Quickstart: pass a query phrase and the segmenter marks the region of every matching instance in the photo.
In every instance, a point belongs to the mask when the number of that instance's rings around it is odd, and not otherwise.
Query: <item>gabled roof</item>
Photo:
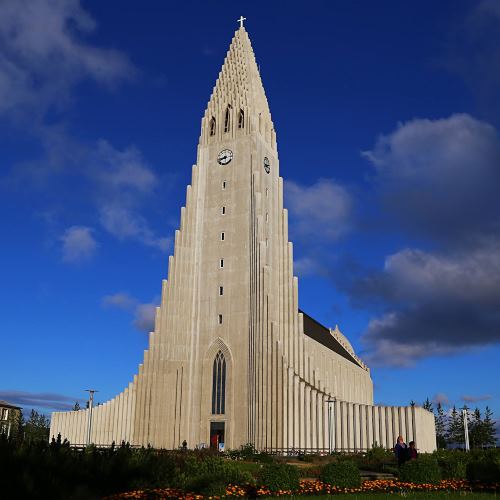
[[[303,314],[304,334],[351,362],[366,370],[367,368],[355,354],[350,352],[333,336],[331,331],[300,309],[299,312]]]
[[[16,409],[22,409],[22,407],[17,406],[10,403],[6,401],[2,400],[0,400],[0,407]]]

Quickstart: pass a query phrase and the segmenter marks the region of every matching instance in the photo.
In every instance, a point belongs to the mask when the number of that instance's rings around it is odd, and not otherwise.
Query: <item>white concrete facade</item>
[[[416,442],[421,452],[435,449],[434,417],[420,407],[373,407],[373,387],[369,370],[357,357],[346,338],[336,329],[316,334],[328,336],[315,341],[304,328],[305,318],[298,308],[298,280],[293,274],[293,248],[288,239],[288,218],[283,203],[283,180],[280,176],[276,134],[248,34],[243,27],[236,32],[202,120],[197,159],[186,194],[186,206],[181,208],[180,228],[175,235],[174,255],[169,258],[169,276],[163,283],[161,304],[157,309],[155,328],[136,377],[121,394],[103,405],[94,408],[91,441],[98,445],[125,442],[162,448],[177,448],[185,439],[190,447],[209,442],[215,429],[222,429],[225,449],[252,442],[258,449],[366,449],[377,443],[391,448],[399,434]],[[88,409],[75,412],[57,412],[52,415],[51,436],[59,434],[74,444],[86,444]]]

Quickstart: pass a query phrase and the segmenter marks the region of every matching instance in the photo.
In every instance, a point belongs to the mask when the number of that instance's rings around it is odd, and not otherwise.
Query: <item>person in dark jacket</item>
[[[398,437],[396,445],[394,447],[394,451],[396,458],[398,462],[398,467],[400,467],[407,461],[408,457],[408,448],[402,436],[398,436]]]
[[[408,460],[415,460],[418,458],[418,454],[417,450],[415,446],[415,442],[414,441],[410,441],[412,442],[409,442],[408,455]]]

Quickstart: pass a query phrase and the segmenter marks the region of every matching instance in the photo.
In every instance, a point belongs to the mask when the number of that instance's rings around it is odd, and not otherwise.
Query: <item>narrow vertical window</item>
[[[266,221],[267,223],[269,219],[269,215],[267,212],[266,214]]]
[[[224,292],[223,286],[219,286],[219,295],[222,296]]]
[[[224,206],[222,206],[221,209],[221,214],[224,215],[225,215],[226,211],[226,207]]]
[[[223,268],[224,266],[224,259],[220,259],[220,268]]]
[[[219,314],[218,317],[218,322],[220,326],[223,322],[223,319],[222,314]]]
[[[238,117],[238,128],[240,129],[244,128],[244,113],[243,109],[240,109]]]
[[[215,117],[212,117],[210,121],[210,136],[214,136],[215,135],[216,127],[216,122]]]
[[[225,239],[225,233],[223,232],[222,231],[220,237],[221,241],[224,241]]]
[[[268,197],[269,193],[269,189],[267,187],[265,193],[266,193],[266,197]]]
[[[230,129],[230,104],[226,109],[225,115],[224,128],[224,132],[227,133]]]
[[[225,180],[222,182],[222,189],[225,190],[226,188],[226,186],[227,184]]]
[[[226,376],[226,362],[223,354],[220,350],[215,357],[213,365],[212,401],[212,414],[225,414],[225,398]]]

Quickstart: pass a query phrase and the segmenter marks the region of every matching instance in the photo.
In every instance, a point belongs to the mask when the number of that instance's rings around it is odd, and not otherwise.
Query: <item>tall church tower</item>
[[[313,449],[365,449],[376,442],[392,446],[397,435],[406,433],[407,439],[416,437],[417,422],[430,420],[415,408],[373,407],[373,389],[369,371],[340,331],[326,328],[298,309],[298,281],[293,275],[293,251],[288,239],[287,212],[283,205],[283,180],[279,175],[279,164],[274,126],[248,34],[242,25],[235,33],[203,117],[197,155],[175,239],[174,255],[169,258],[168,280],[163,280],[161,305],[157,309],[155,325],[137,375],[124,392],[103,405],[90,410],[53,414],[51,434],[60,433],[76,444],[91,442],[98,444],[127,441],[137,445],[151,445],[158,448],[177,448],[185,439],[190,447],[203,444],[234,449],[248,442],[260,450]],[[425,447],[432,448],[432,438]]]

